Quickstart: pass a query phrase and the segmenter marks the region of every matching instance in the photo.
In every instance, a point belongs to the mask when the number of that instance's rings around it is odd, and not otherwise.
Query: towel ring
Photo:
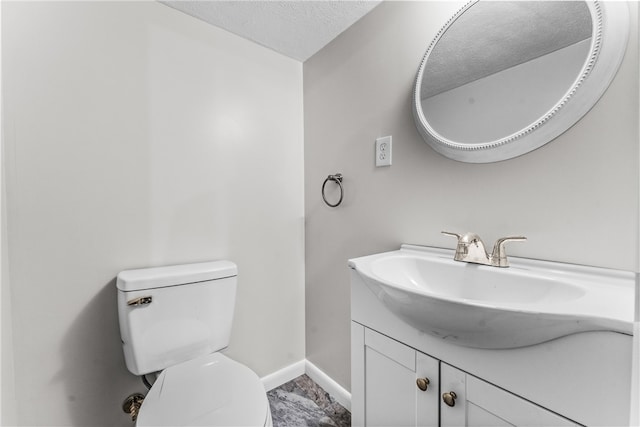
[[[322,186],[322,197],[324,201],[328,206],[332,207],[336,207],[340,205],[343,199],[344,193],[342,183],[343,177],[341,173],[338,173],[334,175],[329,175],[325,180]],[[339,185],[340,191],[340,197],[337,203],[333,204],[327,201],[325,194],[325,187],[328,181],[332,181]]]

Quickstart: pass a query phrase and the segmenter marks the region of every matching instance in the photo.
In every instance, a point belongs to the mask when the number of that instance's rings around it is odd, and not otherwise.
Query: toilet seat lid
[[[263,426],[267,418],[269,406],[264,387],[257,375],[247,367],[219,353],[214,353],[169,367],[162,372],[146,396],[140,410],[136,426]]]

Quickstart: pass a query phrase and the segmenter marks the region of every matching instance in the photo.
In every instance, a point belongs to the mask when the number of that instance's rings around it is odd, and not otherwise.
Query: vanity
[[[628,424],[633,312],[634,273],[509,257],[510,268],[500,268],[454,261],[454,250],[404,245],[399,250],[349,260],[351,281],[352,422],[354,426],[509,426],[608,426]]]
[[[395,251],[351,259],[351,407],[353,426],[629,426],[635,281],[635,273],[509,257],[496,244],[492,255],[487,254],[477,235],[445,233],[459,238],[457,251],[408,245]],[[493,163],[520,157],[549,143],[580,120],[599,100],[615,76],[627,48],[629,33],[629,8],[626,2],[580,1],[471,1],[464,4],[439,30],[427,48],[415,79],[412,108],[417,130],[429,147],[447,158],[466,163]],[[501,241],[525,240],[522,236]]]

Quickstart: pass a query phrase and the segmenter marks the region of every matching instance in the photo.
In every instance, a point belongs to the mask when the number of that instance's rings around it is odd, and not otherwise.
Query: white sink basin
[[[454,250],[405,245],[400,250],[353,259],[348,262],[383,304],[398,317],[419,330],[463,346],[492,349],[521,347],[540,343],[571,334],[590,331],[610,331],[633,335],[634,273],[511,257],[509,269],[453,261]]]

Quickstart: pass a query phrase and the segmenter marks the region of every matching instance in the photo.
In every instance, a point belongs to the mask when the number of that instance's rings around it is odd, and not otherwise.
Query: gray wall
[[[15,384],[13,368],[13,332],[12,323],[11,292],[9,282],[9,278],[8,243],[6,237],[7,230],[6,219],[6,190],[4,172],[5,168],[2,168],[1,199],[1,203],[0,214],[1,218],[0,225],[0,300],[0,338],[0,425],[16,425],[15,392]],[[2,156],[4,159],[4,152]]]
[[[131,425],[120,405],[128,394],[145,388],[125,367],[118,332],[115,275],[125,269],[222,259],[235,260],[239,268],[237,303],[229,355],[264,375],[304,359],[304,273],[302,64],[155,2],[2,2],[3,110],[7,199],[9,290],[3,279],[3,352],[13,350],[18,424],[25,425]],[[3,364],[3,413],[10,413],[12,389],[4,384],[11,369]],[[11,324],[4,321],[6,290],[11,291]],[[13,326],[13,342],[6,343],[5,325]]]
[[[638,201],[638,67],[637,4],[631,3],[632,31],[624,62],[611,86],[594,108],[578,123],[550,144],[516,159],[485,165],[458,163],[438,155],[422,141],[415,128],[410,107],[413,80],[426,47],[441,26],[462,3],[432,2],[384,2],[304,64],[306,271],[306,357],[346,388],[350,387],[349,352],[349,279],[346,263],[348,258],[397,249],[402,242],[453,248],[454,239],[440,235],[441,230],[478,232],[488,245],[503,235],[524,234],[530,240],[508,246],[510,255],[629,270],[637,269]],[[346,199],[337,210],[323,205],[319,187],[328,174],[343,172]],[[393,166],[386,168],[374,168],[374,139],[393,134]]]

